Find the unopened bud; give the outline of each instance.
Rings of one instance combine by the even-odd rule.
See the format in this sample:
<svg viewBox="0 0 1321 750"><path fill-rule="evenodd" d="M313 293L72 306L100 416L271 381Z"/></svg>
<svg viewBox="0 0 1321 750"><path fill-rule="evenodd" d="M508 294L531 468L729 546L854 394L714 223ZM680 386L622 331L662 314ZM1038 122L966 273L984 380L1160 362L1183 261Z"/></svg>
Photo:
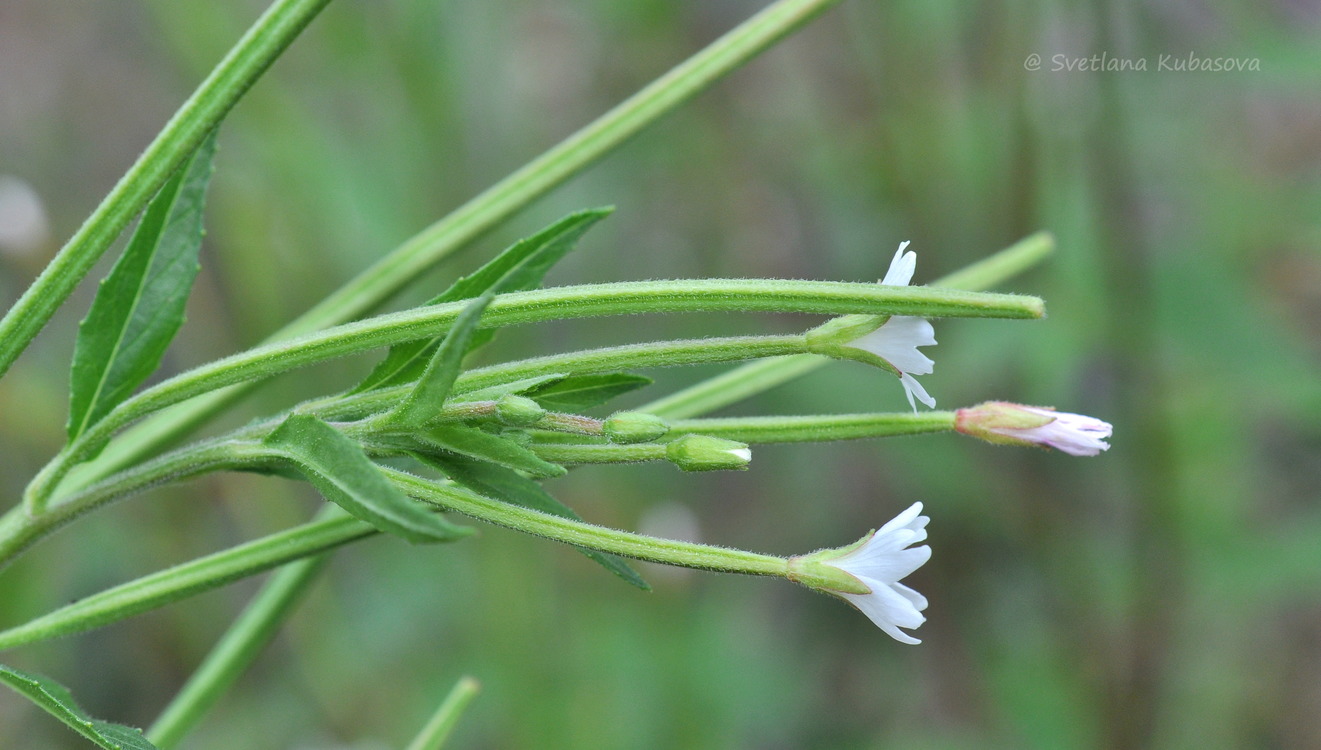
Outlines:
<svg viewBox="0 0 1321 750"><path fill-rule="evenodd" d="M1093 456L1109 448L1105 441L1112 433L1112 426L1108 423L1088 416L1056 411L1050 408L1025 406L1006 402L987 402L977 406L958 410L956 414L955 430L991 443L1048 447L1076 456Z"/></svg>
<svg viewBox="0 0 1321 750"><path fill-rule="evenodd" d="M546 413L545 409L532 399L512 394L508 394L501 397L496 403L496 414L500 421L508 426L525 427L536 423L542 419Z"/></svg>
<svg viewBox="0 0 1321 750"><path fill-rule="evenodd" d="M659 416L642 412L618 412L605 420L603 424L603 432L611 442L619 444L629 444L656 440L669 432L670 428L669 424Z"/></svg>
<svg viewBox="0 0 1321 750"><path fill-rule="evenodd" d="M720 438L698 435L688 435L666 444L666 458L684 471L739 470L745 469L751 458L751 451L746 444Z"/></svg>

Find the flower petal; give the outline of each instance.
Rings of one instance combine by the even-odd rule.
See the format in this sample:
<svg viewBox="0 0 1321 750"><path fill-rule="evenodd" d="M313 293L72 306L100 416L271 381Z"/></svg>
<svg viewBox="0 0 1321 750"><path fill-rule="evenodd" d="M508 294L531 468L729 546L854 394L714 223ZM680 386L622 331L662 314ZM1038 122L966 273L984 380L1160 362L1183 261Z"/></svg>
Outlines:
<svg viewBox="0 0 1321 750"><path fill-rule="evenodd" d="M902 373L929 374L933 371L934 361L918 351L917 347L935 345L934 328L929 322L922 318L907 316L892 316L882 326L849 342L849 346L869 352L883 359Z"/></svg>
<svg viewBox="0 0 1321 750"><path fill-rule="evenodd" d="M910 241L904 241L899 246L884 277L881 281L881 285L905 286L909 285L915 272L916 256L914 252L904 252L905 248L909 245Z"/></svg>
<svg viewBox="0 0 1321 750"><path fill-rule="evenodd" d="M935 408L936 404L936 400L928 394L915 378L905 372L900 378L901 383L905 389L911 407L916 411L916 406L914 402L914 398L920 401L929 408Z"/></svg>

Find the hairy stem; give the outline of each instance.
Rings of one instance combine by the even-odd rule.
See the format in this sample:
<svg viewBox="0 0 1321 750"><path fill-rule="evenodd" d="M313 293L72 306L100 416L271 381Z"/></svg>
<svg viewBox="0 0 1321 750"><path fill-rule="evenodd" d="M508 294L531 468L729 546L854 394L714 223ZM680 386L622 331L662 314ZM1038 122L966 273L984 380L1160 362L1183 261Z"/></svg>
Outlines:
<svg viewBox="0 0 1321 750"><path fill-rule="evenodd" d="M816 354L802 354L748 363L641 406L636 409L671 418L692 417L708 413L743 400L800 377L823 366L830 359ZM984 259L933 282L931 286L970 290L982 290L996 286L1041 262L1054 250L1054 237L1048 233L1040 231Z"/></svg>
<svg viewBox="0 0 1321 750"><path fill-rule="evenodd" d="M380 304L428 268L534 201L538 197L586 168L624 141L789 34L802 27L838 0L778 0L576 133L395 249L317 306L272 335L269 340L287 339L349 320ZM153 418L107 450L103 464L84 481L93 481L138 461L176 441L252 388L252 382L227 387Z"/></svg>

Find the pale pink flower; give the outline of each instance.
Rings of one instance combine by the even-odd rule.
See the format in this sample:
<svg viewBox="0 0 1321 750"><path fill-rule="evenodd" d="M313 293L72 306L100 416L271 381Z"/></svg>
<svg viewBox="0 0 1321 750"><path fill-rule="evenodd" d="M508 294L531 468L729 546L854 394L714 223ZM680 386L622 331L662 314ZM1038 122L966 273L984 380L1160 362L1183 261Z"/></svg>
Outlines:
<svg viewBox="0 0 1321 750"><path fill-rule="evenodd" d="M1089 416L1057 411L1051 408L1027 406L1004 402L988 402L977 406L956 411L956 430L991 442L1049 447L1076 456L1094 456L1110 448L1105 440L1111 436L1113 428L1109 423Z"/></svg>

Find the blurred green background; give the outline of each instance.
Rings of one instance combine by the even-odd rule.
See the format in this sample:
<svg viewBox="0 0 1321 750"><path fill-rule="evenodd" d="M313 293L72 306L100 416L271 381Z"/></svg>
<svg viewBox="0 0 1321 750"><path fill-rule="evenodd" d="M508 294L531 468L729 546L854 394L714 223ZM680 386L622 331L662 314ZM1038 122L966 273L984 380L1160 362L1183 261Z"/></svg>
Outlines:
<svg viewBox="0 0 1321 750"><path fill-rule="evenodd" d="M954 435L829 445L761 447L748 473L684 475L667 466L586 468L548 485L590 521L780 554L843 544L917 500L927 503L934 559L908 581L932 600L917 648L894 643L850 607L779 581L647 568L654 593L633 591L566 547L493 528L455 546L417 547L382 537L339 551L327 575L261 659L184 746L191 748L400 748L465 672L485 684L451 744L456 748L1321 748L1321 187L1321 7L1315 2L845 2L422 279L392 306L423 300L503 246L575 208L612 203L620 209L552 276L551 283L713 276L878 279L899 240L912 239L922 284L1044 228L1059 238L1054 258L1003 288L1045 296L1047 321L938 321L937 371L922 381L947 409L999 398L1092 414L1114 423L1113 449L1095 460L991 446ZM255 343L391 248L761 8L761 2L338 0L228 117L210 205L203 274L166 367L171 373ZM44 204L46 230L0 233L0 304L13 301L264 4L260 2L6 0L0 7L0 175L10 204L29 188ZM320 502L304 486L250 476L217 476L122 503L45 542L0 576L0 626L13 624L118 582L304 520ZM4 655L5 662L61 679L96 716L148 725L257 586L249 581L101 630ZM0 385L0 485L8 504L62 440L72 334L94 291L88 283ZM811 318L697 316L575 322L509 331L482 357L491 360L657 338L803 329ZM862 366L839 362L727 413L783 414L906 409L894 379ZM228 424L351 384L371 363L364 358L298 373L271 384ZM81 741L13 694L0 694L0 748L82 747ZM1258 61L1254 72L1194 72L1157 69L1187 56ZM720 370L664 371L635 404ZM1104 52L1110 60L1146 60L1147 71L1076 70Z"/></svg>

